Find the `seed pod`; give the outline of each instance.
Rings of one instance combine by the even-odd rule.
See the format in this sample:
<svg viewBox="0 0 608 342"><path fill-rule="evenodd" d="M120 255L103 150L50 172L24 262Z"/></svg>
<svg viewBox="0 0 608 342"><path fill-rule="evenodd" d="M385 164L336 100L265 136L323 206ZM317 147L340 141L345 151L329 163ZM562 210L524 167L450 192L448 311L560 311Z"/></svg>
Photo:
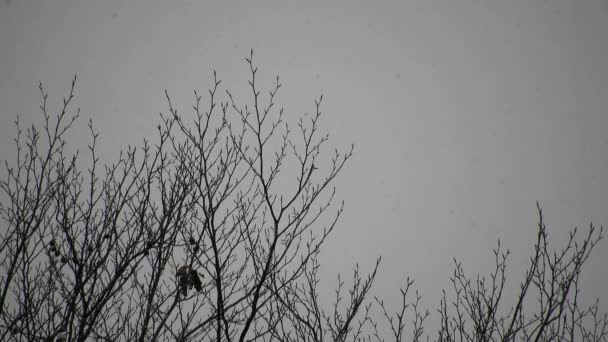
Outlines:
<svg viewBox="0 0 608 342"><path fill-rule="evenodd" d="M183 276L187 276L189 272L189 267L186 265L182 265L184 266L178 267L176 274L179 277Z"/></svg>
<svg viewBox="0 0 608 342"><path fill-rule="evenodd" d="M195 287L197 292L200 292L202 289L202 282L198 274L195 270L191 270L190 275L190 286L193 287L191 286Z"/></svg>

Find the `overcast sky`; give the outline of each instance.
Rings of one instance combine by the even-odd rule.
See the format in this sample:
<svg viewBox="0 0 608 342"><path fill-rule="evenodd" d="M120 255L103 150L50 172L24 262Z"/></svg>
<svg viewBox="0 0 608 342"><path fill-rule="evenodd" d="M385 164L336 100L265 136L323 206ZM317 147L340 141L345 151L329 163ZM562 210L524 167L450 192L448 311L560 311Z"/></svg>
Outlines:
<svg viewBox="0 0 608 342"><path fill-rule="evenodd" d="M102 134L100 145L108 157L115 157L120 148L151 136L160 112L167 109L162 92L167 88L184 114L191 108L193 89L206 90L214 68L226 87L237 92L247 90L248 71L243 59L253 47L263 84L267 85L279 73L284 86L278 100L292 119L314 109L314 99L324 93L324 127L332 136L331 143L343 149L355 143L355 156L337 182L338 196L346 200L346 211L323 255L323 275L333 282L337 272L348 273L356 261L368 268L379 254L384 258L376 289L379 295L392 296L406 275L414 276L428 306L437 307L441 288L448 287L453 256L463 261L467 272L488 271L492 263L491 252L498 238L515 252L511 264L512 286L517 286L533 244L537 217L535 201L542 203L553 242L561 243L573 226L608 225L608 0L539 1L431 0L387 2L248 1L243 3L194 1L56 1L2 0L0 7L0 159L14 160L12 121L20 114L26 124L41 122L37 81L43 82L55 107L68 90L71 78L78 73L77 104L82 108L83 125L91 116ZM599 297L608 287L608 246L605 241L591 258L583 278L588 297ZM87 134L85 129L72 133L73 142L84 145ZM608 310L608 296L603 295L603 309Z"/></svg>

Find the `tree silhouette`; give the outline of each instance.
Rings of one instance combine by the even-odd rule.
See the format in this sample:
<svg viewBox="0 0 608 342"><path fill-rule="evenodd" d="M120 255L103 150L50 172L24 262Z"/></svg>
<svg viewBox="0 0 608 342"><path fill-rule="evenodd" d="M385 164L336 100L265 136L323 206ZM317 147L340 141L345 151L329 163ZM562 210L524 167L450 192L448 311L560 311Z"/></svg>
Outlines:
<svg viewBox="0 0 608 342"><path fill-rule="evenodd" d="M421 307L421 297L408 298L413 281L407 279L395 315L382 299L369 295L381 260L367 274L356 267L348 284L338 277L333 304L319 302L319 252L343 212L343 202L336 202L333 182L352 155L354 149L330 151L329 136L320 129L322 96L314 102L314 114L290 126L275 102L280 86L279 77L267 95L262 97L252 53L246 59L250 75L251 104L243 106L229 90L222 91L216 74L206 97L194 92L193 114L183 118L165 91L168 109L160 118L155 139L122 151L116 161L102 164L97 154L99 134L89 120L90 140L85 157L68 144L67 134L79 117L79 110L74 108L76 77L58 113L51 115L43 85L39 85L44 124L41 131L34 126L24 130L17 119L16 162L6 165L6 177L0 184L3 195L0 210L5 225L0 242L0 340L5 341L253 341L369 341L430 339L423 327L431 313ZM566 247L556 252L550 249L540 207L539 234L530 263L514 305L505 307L502 295L506 280L505 270L508 252L495 248L496 270L488 277L469 278L457 262L451 279L453 292L444 292L438 311L440 325L436 339L443 341L498 341L533 340L606 341L607 317L600 315L597 303L584 309L578 303L581 268L603 233L593 225L580 242L574 230Z"/></svg>

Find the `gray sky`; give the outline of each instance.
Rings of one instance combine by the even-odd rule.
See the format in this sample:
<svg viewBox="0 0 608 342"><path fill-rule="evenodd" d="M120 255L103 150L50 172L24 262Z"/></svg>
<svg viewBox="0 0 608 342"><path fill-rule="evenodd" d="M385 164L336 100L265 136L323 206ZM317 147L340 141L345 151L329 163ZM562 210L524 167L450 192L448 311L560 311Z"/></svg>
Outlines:
<svg viewBox="0 0 608 342"><path fill-rule="evenodd" d="M553 241L561 242L572 227L608 224L608 0L537 1L523 0L497 1L467 0L376 2L276 2L250 1L244 3L191 1L58 1L2 0L0 8L0 160L14 158L12 122L19 113L26 124L41 120L36 82L43 81L55 106L66 93L73 74L78 73L77 102L82 109L82 126L91 116L102 134L101 144L107 156L114 157L120 148L152 135L160 111L167 112L163 92L166 87L183 113L191 107L193 89L205 90L211 83L212 69L216 69L225 86L238 92L247 91L247 68L243 59L252 47L265 85L279 72L284 85L278 101L292 118L314 109L314 98L324 93L324 126L338 148L356 144L356 155L337 182L339 197L346 199L346 212L324 252L323 275L333 282L337 272L348 273L356 261L367 268L379 254L384 261L376 288L378 295L394 296L405 275L414 276L429 306L437 307L441 288L448 287L453 256L461 260L469 272L487 271L492 264L491 251L499 237L513 252L510 274L519 276L532 248L537 220L535 201L541 201ZM608 286L608 246L604 242L592 257L583 279L589 297L599 297ZM73 133L74 142L85 144L85 129ZM608 296L603 295L603 309L608 310Z"/></svg>

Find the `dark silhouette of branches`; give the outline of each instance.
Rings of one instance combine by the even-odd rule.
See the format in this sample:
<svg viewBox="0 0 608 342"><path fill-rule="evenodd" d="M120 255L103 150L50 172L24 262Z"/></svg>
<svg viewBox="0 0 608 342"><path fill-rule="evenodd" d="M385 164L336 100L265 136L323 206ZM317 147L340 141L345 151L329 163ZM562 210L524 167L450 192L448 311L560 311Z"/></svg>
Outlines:
<svg viewBox="0 0 608 342"><path fill-rule="evenodd" d="M315 113L310 120L302 118L291 129L280 108L276 108L275 99L280 88L279 77L267 97L261 95L252 53L246 60L251 77L249 82L253 104L241 106L235 96L226 90L223 102L217 75L205 99L195 91L192 120L181 116L166 91L168 114L161 115L157 139L123 151L114 163L102 164L97 155L98 134L89 121L91 137L87 158L74 151L65 138L80 112L73 109L75 82L57 115L49 113L45 89L40 85L45 124L41 132L34 126L24 132L17 121L17 164L13 167L7 163L8 177L0 185L7 200L2 202L1 212L6 225L0 246L2 272L0 318L2 340L29 340L65 338L70 341L100 340L117 341L196 340L200 339L235 340L267 339L277 333L276 321L288 318L293 293L300 285L313 281L311 269L326 238L335 227L344 204L334 205L335 190L331 184L352 154L352 149L327 155L328 135L320 132L322 96L314 103ZM377 265L365 278L356 269L349 307L344 313L336 313L335 320L321 323L336 335L346 337L376 274Z"/></svg>
<svg viewBox="0 0 608 342"><path fill-rule="evenodd" d="M583 266L598 243L603 237L603 230L591 224L586 233L580 238L577 228L571 231L564 247L556 249L549 244L548 232L540 205L537 204L539 217L537 236L530 262L514 299L505 298L505 289L508 285L507 262L510 252L503 249L500 240L493 252L495 263L494 269L486 276L477 275L472 277L466 274L461 263L454 259L454 271L450 278L451 291L444 290L438 308L439 327L436 338L424 333L424 323L431 314L420 307L421 298L417 291L414 297L408 296L414 280L407 279L401 290L401 301L396 304L397 309L393 314L382 299L375 298L380 312L371 323L373 333L365 339L371 341L420 341L424 339L442 341L608 341L608 315L600 313L598 300L586 307L581 304L579 281Z"/></svg>
<svg viewBox="0 0 608 342"><path fill-rule="evenodd" d="M6 176L0 183L2 198L0 213L4 224L0 241L0 340L5 341L282 341L421 341L430 338L425 327L432 312L422 307L422 299L409 277L400 291L398 302L391 303L371 294L381 259L366 273L355 267L348 281L338 276L331 303L322 303L319 273L319 253L343 213L344 203L337 201L333 183L353 154L352 146L344 151L330 150L328 134L321 132L322 95L314 102L313 115L292 121L276 103L281 84L278 76L269 92L262 94L252 52L245 60L250 75L247 99L241 99L222 87L216 74L205 96L195 90L192 108L183 116L166 90L167 112L161 115L155 138L123 150L114 162L100 162L98 144L100 135L89 120L90 142L82 154L67 138L80 113L74 106L76 77L57 114L48 109L45 89L40 83L42 128L25 128L16 120L16 161L6 164ZM597 302L588 307L580 306L580 274L593 249L602 237L602 229L592 225L581 239L575 229L563 249L552 249L539 205L538 235L530 262L513 305L504 295L507 284L506 267L509 254L499 243L494 251L495 269L486 277L469 277L460 263L456 261L450 289L440 300L438 341L607 341L608 323Z"/></svg>
<svg viewBox="0 0 608 342"><path fill-rule="evenodd" d="M598 315L598 302L586 308L580 306L579 280L583 265L598 242L603 238L602 229L592 225L582 239L577 238L577 228L571 232L564 247L556 250L550 247L542 210L538 204L539 219L537 236L529 266L520 285L515 303L512 307L504 299L503 292L507 279L505 270L509 252L502 249L500 242L493 252L495 259L495 269L489 276L472 278L466 275L461 264L455 261L455 268L451 280L454 299L449 300L445 291L440 306L441 326L439 332L439 340L447 341L605 341L608 335L606 314L602 317Z"/></svg>

